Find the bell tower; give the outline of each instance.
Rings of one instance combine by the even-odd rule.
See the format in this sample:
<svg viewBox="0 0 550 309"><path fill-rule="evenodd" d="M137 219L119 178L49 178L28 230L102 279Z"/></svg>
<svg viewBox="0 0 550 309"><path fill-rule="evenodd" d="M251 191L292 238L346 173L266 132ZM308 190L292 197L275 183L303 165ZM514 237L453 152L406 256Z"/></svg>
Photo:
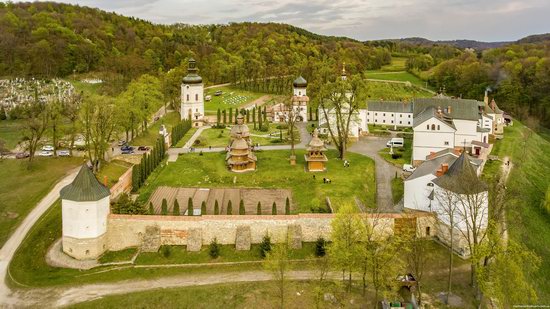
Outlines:
<svg viewBox="0 0 550 309"><path fill-rule="evenodd" d="M181 88L181 119L186 121L190 119L195 127L202 126L204 121L204 88L201 76L198 75L198 70L196 66L196 62L192 57L188 61L188 74L183 78Z"/></svg>

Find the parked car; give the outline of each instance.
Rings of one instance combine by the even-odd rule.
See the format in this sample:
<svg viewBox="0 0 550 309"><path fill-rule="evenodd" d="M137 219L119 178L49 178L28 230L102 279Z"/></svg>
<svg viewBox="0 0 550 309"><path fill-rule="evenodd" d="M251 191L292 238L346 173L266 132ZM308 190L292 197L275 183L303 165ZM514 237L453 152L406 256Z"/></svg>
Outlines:
<svg viewBox="0 0 550 309"><path fill-rule="evenodd" d="M53 156L53 151L40 151L38 155L42 157L49 157Z"/></svg>
<svg viewBox="0 0 550 309"><path fill-rule="evenodd" d="M138 149L140 151L149 151L150 149L150 147L146 146L139 146Z"/></svg>
<svg viewBox="0 0 550 309"><path fill-rule="evenodd" d="M129 147L133 149L128 149L122 150L122 152L120 153L125 154L133 154L134 152L133 148L131 147Z"/></svg>
<svg viewBox="0 0 550 309"><path fill-rule="evenodd" d="M121 147L121 151L133 151L134 149L134 147L128 145L124 145Z"/></svg>
<svg viewBox="0 0 550 309"><path fill-rule="evenodd" d="M223 94L223 91L219 90L217 91L215 91L214 95L217 96L219 96Z"/></svg>
<svg viewBox="0 0 550 309"><path fill-rule="evenodd" d="M64 157L68 157L70 156L70 152L67 150L61 150L57 152L58 154L58 156Z"/></svg>
<svg viewBox="0 0 550 309"><path fill-rule="evenodd" d="M118 146L124 146L126 143L126 141L124 140L119 140L118 142Z"/></svg>
<svg viewBox="0 0 550 309"><path fill-rule="evenodd" d="M404 139L402 138L392 138L391 140L387 142L386 147L403 147L404 145Z"/></svg>
<svg viewBox="0 0 550 309"><path fill-rule="evenodd" d="M416 168L409 164L404 164L402 169L404 172L408 172L413 173Z"/></svg>
<svg viewBox="0 0 550 309"><path fill-rule="evenodd" d="M53 151L54 149L55 148L51 145L46 145L42 147L42 150L45 151Z"/></svg>
<svg viewBox="0 0 550 309"><path fill-rule="evenodd" d="M15 157L17 159L22 159L27 158L31 155L29 153L25 152L19 152L21 153L17 153Z"/></svg>
<svg viewBox="0 0 550 309"><path fill-rule="evenodd" d="M211 95L207 95L206 97L205 95L205 101L211 101L212 97Z"/></svg>

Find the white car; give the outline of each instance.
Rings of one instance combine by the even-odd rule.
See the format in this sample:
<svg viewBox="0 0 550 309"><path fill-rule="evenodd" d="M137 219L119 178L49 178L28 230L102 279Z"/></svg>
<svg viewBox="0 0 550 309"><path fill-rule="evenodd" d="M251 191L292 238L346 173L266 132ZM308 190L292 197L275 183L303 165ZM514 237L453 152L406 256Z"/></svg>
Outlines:
<svg viewBox="0 0 550 309"><path fill-rule="evenodd" d="M54 147L50 145L46 145L42 147L42 150L45 151L53 151L54 149Z"/></svg>
<svg viewBox="0 0 550 309"><path fill-rule="evenodd" d="M58 154L58 156L64 157L68 157L70 156L70 152L67 150L61 150L57 152Z"/></svg>
<svg viewBox="0 0 550 309"><path fill-rule="evenodd" d="M42 157L49 157L53 156L53 151L41 151L38 155Z"/></svg>
<svg viewBox="0 0 550 309"><path fill-rule="evenodd" d="M410 172L410 173L414 172L416 168L409 164L404 164L402 170L405 172Z"/></svg>

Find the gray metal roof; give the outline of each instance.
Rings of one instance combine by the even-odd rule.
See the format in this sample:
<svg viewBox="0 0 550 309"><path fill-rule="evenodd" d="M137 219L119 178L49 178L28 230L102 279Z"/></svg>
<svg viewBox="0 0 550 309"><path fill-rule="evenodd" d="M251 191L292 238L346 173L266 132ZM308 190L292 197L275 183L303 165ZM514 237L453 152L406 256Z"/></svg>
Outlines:
<svg viewBox="0 0 550 309"><path fill-rule="evenodd" d="M449 170L443 175L433 180L433 183L444 189L460 194L476 194L487 190L487 185L479 179L470 161L465 152L463 152L454 162L449 168Z"/></svg>
<svg viewBox="0 0 550 309"><path fill-rule="evenodd" d="M299 77L295 79L293 83L294 87L307 87L307 81L301 76L299 76Z"/></svg>
<svg viewBox="0 0 550 309"><path fill-rule="evenodd" d="M198 70L196 67L196 61L192 58L190 58L188 62L188 73L183 79L183 83L186 84L198 84L202 83L202 77L198 75Z"/></svg>
<svg viewBox="0 0 550 309"><path fill-rule="evenodd" d="M417 167L413 173L404 181L412 180L429 174L435 175L437 170L441 167L441 165L447 163L450 167L456 161L459 156L453 153L453 149L450 148L436 153L434 159L424 161L421 165ZM471 157L468 156L470 163L475 166L479 166L482 162L482 160Z"/></svg>
<svg viewBox="0 0 550 309"><path fill-rule="evenodd" d="M451 127L451 128L456 129L456 128L453 123L451 118L444 114L443 113L440 117L437 113L437 111L436 107L431 106L427 106L423 111L415 115L413 119L413 127L416 128L417 126L434 117Z"/></svg>
<svg viewBox="0 0 550 309"><path fill-rule="evenodd" d="M110 190L99 182L93 173L86 165L83 165L73 182L63 188L60 192L61 199L75 201L98 201L110 195Z"/></svg>
<svg viewBox="0 0 550 309"><path fill-rule="evenodd" d="M367 101L367 110L372 111L384 112L405 113L413 113L413 104L409 102L393 101Z"/></svg>
<svg viewBox="0 0 550 309"><path fill-rule="evenodd" d="M441 98L419 98L414 100L414 109L413 114L415 116L420 113L425 109L429 107L441 108L443 113L451 118L455 119L472 120L476 121L480 119L479 104L480 102L476 100L459 99ZM449 113L448 107L452 107Z"/></svg>

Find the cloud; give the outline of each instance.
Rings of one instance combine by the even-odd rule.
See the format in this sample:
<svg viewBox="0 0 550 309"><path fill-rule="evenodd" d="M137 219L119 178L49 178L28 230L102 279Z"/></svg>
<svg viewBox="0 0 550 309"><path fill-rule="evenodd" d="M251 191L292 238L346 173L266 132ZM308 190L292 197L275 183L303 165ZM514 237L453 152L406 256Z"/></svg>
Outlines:
<svg viewBox="0 0 550 309"><path fill-rule="evenodd" d="M420 36L432 39L454 39L463 38L489 41L504 40L514 40L529 34L550 32L550 1L546 0L364 0L283 0L276 1L252 0L210 0L206 1L186 0L60 0L64 2L89 6L137 17L159 23L174 23L203 24L248 21L288 23L321 34L349 36L360 40Z"/></svg>

